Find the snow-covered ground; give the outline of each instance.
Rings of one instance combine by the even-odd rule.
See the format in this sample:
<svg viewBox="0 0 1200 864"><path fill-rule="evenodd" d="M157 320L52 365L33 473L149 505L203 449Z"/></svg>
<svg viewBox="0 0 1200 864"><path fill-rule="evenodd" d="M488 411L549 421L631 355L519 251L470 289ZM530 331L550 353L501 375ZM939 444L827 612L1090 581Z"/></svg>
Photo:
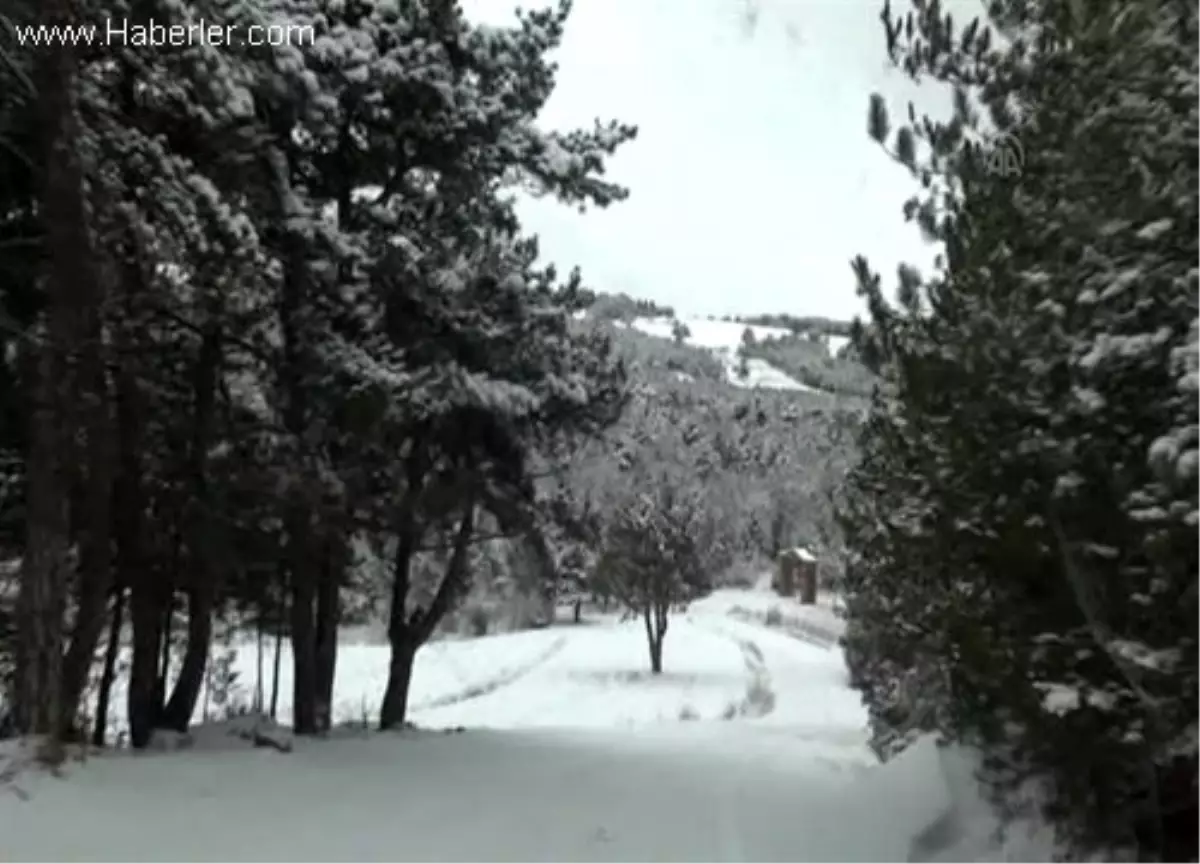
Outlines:
<svg viewBox="0 0 1200 864"><path fill-rule="evenodd" d="M844 347L850 343L851 339L847 336L831 335L827 337L827 344L831 356L836 356Z"/></svg>
<svg viewBox="0 0 1200 864"><path fill-rule="evenodd" d="M785 328L743 324L735 321L712 320L699 316L685 316L677 318L662 316L656 317L635 318L631 325L646 334L668 339L673 339L673 329L676 321L686 326L690 332L686 342L697 347L735 351L741 343L744 331L749 327L757 340L772 338L778 339L790 335L790 331Z"/></svg>
<svg viewBox="0 0 1200 864"><path fill-rule="evenodd" d="M795 597L781 597L767 589L769 578L762 590L746 591L727 589L719 590L695 604L692 608L699 611L718 610L724 614L771 629L783 631L794 637L828 649L834 648L844 629L844 622L836 610L837 598L832 593L820 592L815 605L804 605Z"/></svg>
<svg viewBox="0 0 1200 864"><path fill-rule="evenodd" d="M753 332L756 339L781 338L791 334L786 328L769 327L686 316L678 319L669 317L635 318L630 325L644 334L672 340L676 322L684 324L691 333L684 341L691 346L707 349L724 365L728 382L739 387L790 390L817 393L823 392L793 378L761 358L748 358L744 377L739 374L738 347L747 328Z"/></svg>
<svg viewBox="0 0 1200 864"><path fill-rule="evenodd" d="M0 858L7 860L140 860L851 861L908 860L916 837L926 857L944 860L999 860L1002 853L1034 860L1040 852L995 846L987 836L994 824L957 763L924 742L886 766L875 765L865 745L865 716L837 652L735 612L762 608L773 599L759 590L723 591L674 617L666 638L664 675L650 677L642 623L603 616L528 633L435 643L419 652L413 684L413 720L424 729L466 727L460 734L433 731L382 734L342 729L327 741L301 741L289 754L256 748L209 728L198 731L192 748L181 752L93 756L68 768L65 780L27 772L16 781L25 796L0 794ZM354 644L340 652L336 719L353 722L374 714L386 671L386 647ZM253 652L243 651L237 663L248 680L254 667Z"/></svg>

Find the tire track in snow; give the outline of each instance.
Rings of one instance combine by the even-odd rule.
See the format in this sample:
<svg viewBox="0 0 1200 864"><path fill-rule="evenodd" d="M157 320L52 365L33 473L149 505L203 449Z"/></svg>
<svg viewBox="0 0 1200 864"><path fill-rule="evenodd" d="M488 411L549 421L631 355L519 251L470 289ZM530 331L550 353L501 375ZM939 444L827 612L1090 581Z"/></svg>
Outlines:
<svg viewBox="0 0 1200 864"><path fill-rule="evenodd" d="M775 709L776 697L771 682L771 677L761 650L756 643L750 640L732 637L743 654L744 661L751 677L743 701L738 707L738 715L746 717L763 717Z"/></svg>
<svg viewBox="0 0 1200 864"><path fill-rule="evenodd" d="M505 687L512 685L550 660L564 649L568 637L564 635L557 638L543 651L527 662L519 665L499 675L454 693L427 700L412 706L409 710L413 712L438 709L458 704L492 694Z"/></svg>
<svg viewBox="0 0 1200 864"><path fill-rule="evenodd" d="M736 605L728 611L729 616L739 621L772 630L800 641L827 650L832 650L837 647L839 640L837 636L816 625L805 622L797 618L784 618L777 624L768 623L766 614L760 614Z"/></svg>
<svg viewBox="0 0 1200 864"><path fill-rule="evenodd" d="M688 615L689 622L735 643L741 652L745 666L750 675L745 694L740 703L730 703L721 719L732 720L738 717L760 718L769 714L775 709L776 695L772 686L771 676L761 649L754 641L740 637L711 622L698 622Z"/></svg>

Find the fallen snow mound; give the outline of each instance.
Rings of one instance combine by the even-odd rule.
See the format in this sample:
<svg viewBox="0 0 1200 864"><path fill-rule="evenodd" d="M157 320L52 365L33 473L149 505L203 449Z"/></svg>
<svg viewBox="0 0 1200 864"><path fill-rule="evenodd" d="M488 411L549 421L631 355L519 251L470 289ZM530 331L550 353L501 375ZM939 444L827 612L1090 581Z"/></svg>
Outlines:
<svg viewBox="0 0 1200 864"><path fill-rule="evenodd" d="M975 776L980 761L971 751L958 747L940 748L930 736L919 740L890 762L875 769L862 785L863 803L874 800L881 808L891 808L888 818L898 817L918 829L912 832L906 860L925 862L1003 862L1056 860L1056 847L1052 830L1040 820L1030 818L1017 820L1005 828L987 800Z"/></svg>

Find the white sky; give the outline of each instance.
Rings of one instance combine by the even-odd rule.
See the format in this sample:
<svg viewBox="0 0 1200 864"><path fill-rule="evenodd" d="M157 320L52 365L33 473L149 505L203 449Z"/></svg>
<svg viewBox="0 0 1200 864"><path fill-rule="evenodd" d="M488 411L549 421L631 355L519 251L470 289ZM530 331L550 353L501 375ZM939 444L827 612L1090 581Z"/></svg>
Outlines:
<svg viewBox="0 0 1200 864"><path fill-rule="evenodd" d="M604 211L577 212L551 201L530 201L521 211L527 227L541 236L543 255L566 268L578 263L591 287L649 298L695 314L786 312L848 318L862 311L848 262L855 254L865 254L891 288L896 265L903 260L927 269L935 253L902 218L901 204L916 187L905 171L886 157L866 133L867 98L874 89L887 95L895 123L905 116L906 99L939 113L948 100L930 84L917 89L886 62L879 0L763 0L753 33L746 26L746 0L577 0L560 53L559 86L543 116L548 128L569 128L612 117L640 125L639 137L611 162L610 177L631 188L631 198ZM465 4L471 15L502 22L513 4L504 0L472 0Z"/></svg>

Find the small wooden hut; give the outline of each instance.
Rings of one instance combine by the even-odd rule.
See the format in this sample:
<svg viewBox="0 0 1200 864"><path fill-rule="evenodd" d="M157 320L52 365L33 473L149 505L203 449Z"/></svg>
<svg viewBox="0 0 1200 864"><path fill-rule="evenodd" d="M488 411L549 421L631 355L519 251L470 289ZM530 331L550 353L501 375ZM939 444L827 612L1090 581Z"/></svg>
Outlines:
<svg viewBox="0 0 1200 864"><path fill-rule="evenodd" d="M778 558L778 567L774 588L782 596L796 596L802 604L812 605L816 603L817 591L817 559L807 548L795 547L782 551Z"/></svg>

